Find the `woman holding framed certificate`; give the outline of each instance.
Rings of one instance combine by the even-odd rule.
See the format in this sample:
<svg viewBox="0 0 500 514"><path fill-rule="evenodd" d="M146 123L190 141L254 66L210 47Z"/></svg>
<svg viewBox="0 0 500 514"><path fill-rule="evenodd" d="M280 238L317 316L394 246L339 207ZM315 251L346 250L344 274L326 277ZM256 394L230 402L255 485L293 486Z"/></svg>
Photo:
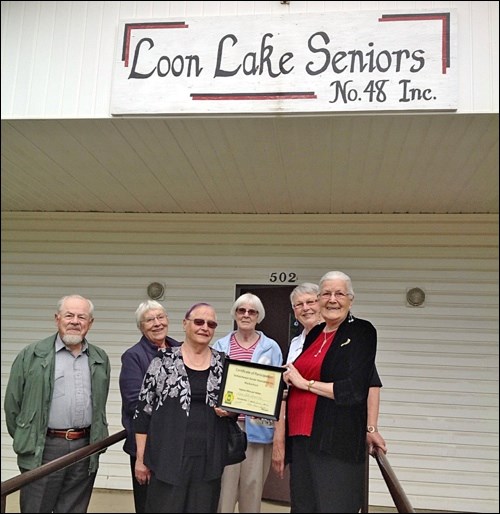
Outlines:
<svg viewBox="0 0 500 514"><path fill-rule="evenodd" d="M319 293L319 288L316 284L305 282L295 287L290 296L291 305L293 309L295 317L303 327L303 331L291 341L285 363L293 362L302 352L305 339L310 330L323 321L320 314ZM283 401L279 420L275 425L272 467L277 476L282 479L285 475L285 423L286 401ZM367 426L377 428L380 402L380 391L382 384L376 368L370 382L367 404ZM386 442L378 430L367 431L366 436L369 453L373 452L373 447L377 447L386 453L387 449Z"/></svg>
<svg viewBox="0 0 500 514"><path fill-rule="evenodd" d="M218 323L214 308L206 303L197 303L188 310L183 321L185 337L181 346L160 350L160 355L152 360L145 375L139 395L133 423L136 436L136 455L135 476L140 484L149 483L146 502L146 512L155 513L181 512L188 513L215 513L218 505L222 475L227 458L229 413L217 406L223 375L224 356L209 346Z"/></svg>
<svg viewBox="0 0 500 514"><path fill-rule="evenodd" d="M339 271L325 273L319 283L319 308L324 322L312 328L306 336L302 352L292 363L287 363L283 377L289 388L286 410L286 459L290 466L290 480L291 512L338 513L358 513L362 505L367 432L377 428L368 426L367 411L368 392L372 378L376 372L375 363L377 344L377 331L369 321L356 318L351 313L354 293L350 277Z"/></svg>

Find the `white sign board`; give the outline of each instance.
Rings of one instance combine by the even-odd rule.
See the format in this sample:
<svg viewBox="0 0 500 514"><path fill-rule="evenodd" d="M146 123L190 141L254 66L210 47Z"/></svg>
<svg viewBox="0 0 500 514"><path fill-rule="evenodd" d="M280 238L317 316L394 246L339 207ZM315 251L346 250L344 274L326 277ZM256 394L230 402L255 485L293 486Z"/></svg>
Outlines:
<svg viewBox="0 0 500 514"><path fill-rule="evenodd" d="M200 17L142 21L121 21L119 28L111 100L111 115L151 114L187 114L290 113L415 110L452 110L457 108L458 84L457 55L457 23L455 10L419 11L410 12L358 11L314 14Z"/></svg>

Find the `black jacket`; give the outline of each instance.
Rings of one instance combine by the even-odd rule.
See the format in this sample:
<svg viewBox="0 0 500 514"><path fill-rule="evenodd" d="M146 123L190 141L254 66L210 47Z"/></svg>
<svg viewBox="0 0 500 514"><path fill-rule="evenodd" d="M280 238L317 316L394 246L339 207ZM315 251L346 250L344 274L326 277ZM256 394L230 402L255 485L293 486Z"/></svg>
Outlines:
<svg viewBox="0 0 500 514"><path fill-rule="evenodd" d="M328 454L346 462L359 463L364 462L366 446L367 403L368 391L372 381L378 376L375 366L375 360L377 344L377 333L375 328L370 322L350 316L339 326L332 343L326 354L321 368L320 382L334 382L334 400L318 395L313 422L310 444L311 451ZM326 325L323 323L313 328L306 337L303 353L314 341ZM287 444L287 461L291 462L290 445Z"/></svg>

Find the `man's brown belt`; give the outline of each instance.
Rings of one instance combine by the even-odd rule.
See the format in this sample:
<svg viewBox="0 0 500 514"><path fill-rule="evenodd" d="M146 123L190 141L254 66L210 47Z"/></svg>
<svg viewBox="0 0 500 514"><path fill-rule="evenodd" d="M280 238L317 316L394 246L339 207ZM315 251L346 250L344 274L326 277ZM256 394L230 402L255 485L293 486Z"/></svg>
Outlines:
<svg viewBox="0 0 500 514"><path fill-rule="evenodd" d="M67 440L74 440L86 437L90 434L90 427L85 428L81 428L77 429L70 428L70 429L47 429L47 435L53 437L65 438Z"/></svg>

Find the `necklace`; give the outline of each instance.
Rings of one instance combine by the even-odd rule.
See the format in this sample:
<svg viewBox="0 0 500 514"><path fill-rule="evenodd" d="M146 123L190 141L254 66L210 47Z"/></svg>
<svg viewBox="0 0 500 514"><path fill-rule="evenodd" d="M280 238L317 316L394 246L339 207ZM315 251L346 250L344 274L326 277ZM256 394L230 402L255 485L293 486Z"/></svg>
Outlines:
<svg viewBox="0 0 500 514"><path fill-rule="evenodd" d="M323 332L324 336L324 339L319 349L314 355L314 357L318 357L319 354L321 354L324 347L329 341L331 335L333 340L333 335L335 334L336 330L335 330L331 332Z"/></svg>

